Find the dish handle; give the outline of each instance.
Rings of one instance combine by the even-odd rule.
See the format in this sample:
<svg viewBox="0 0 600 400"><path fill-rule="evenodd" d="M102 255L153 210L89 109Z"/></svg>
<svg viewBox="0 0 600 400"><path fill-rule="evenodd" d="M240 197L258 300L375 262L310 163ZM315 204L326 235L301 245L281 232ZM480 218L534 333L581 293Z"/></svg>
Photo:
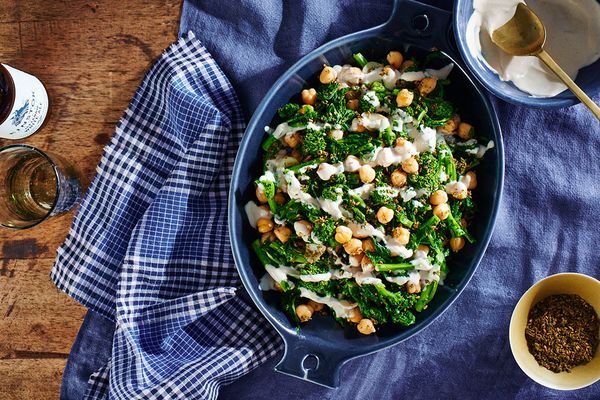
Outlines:
<svg viewBox="0 0 600 400"><path fill-rule="evenodd" d="M324 342L312 342L302 336L282 334L285 344L285 351L283 356L279 363L275 366L275 371L331 388L335 388L339 387L339 377L341 368L352 356L347 354L343 354L339 349L328 348Z"/></svg>
<svg viewBox="0 0 600 400"><path fill-rule="evenodd" d="M452 13L448 11L426 4L413 0L395 0L390 18L382 27L382 31L401 40L424 48L430 48L435 47L449 54L454 58L457 54L456 48L452 39Z"/></svg>

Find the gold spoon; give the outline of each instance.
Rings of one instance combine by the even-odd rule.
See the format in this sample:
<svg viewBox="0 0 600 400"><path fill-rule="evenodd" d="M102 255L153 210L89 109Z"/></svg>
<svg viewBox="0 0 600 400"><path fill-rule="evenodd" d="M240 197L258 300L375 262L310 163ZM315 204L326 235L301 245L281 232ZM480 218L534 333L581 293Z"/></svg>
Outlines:
<svg viewBox="0 0 600 400"><path fill-rule="evenodd" d="M514 16L502 26L492 32L492 41L504 51L509 54L517 56L536 56L542 60L596 116L600 121L600 109L562 69L543 48L546 38L546 32L543 24L536 14L528 7L523 3L518 3Z"/></svg>

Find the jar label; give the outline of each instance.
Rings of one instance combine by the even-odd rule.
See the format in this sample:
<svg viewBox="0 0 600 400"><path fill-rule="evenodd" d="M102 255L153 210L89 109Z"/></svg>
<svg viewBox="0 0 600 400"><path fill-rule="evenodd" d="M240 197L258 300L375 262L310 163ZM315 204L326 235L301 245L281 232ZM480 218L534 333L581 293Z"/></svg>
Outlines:
<svg viewBox="0 0 600 400"><path fill-rule="evenodd" d="M47 92L39 79L34 76L21 71L7 65L2 64L13 78L15 99L12 109L4 122L0 126L0 138L13 139L21 139L31 135L39 129L47 116L49 105Z"/></svg>

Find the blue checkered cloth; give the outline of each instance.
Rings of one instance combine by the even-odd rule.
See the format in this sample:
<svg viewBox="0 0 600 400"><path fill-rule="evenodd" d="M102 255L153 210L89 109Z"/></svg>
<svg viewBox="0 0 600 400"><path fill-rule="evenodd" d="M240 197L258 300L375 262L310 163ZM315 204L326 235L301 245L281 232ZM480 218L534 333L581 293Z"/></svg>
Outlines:
<svg viewBox="0 0 600 400"><path fill-rule="evenodd" d="M60 249L51 276L58 287L90 309L113 321L116 325L109 363L90 377L85 399L216 399L219 387L248 372L281 349L281 341L269 325L247 301L238 295L239 281L230 250L227 228L227 191L235 154L245 126L239 104L231 85L210 55L193 34L188 34L167 49L147 74L104 152L95 177L76 216L66 241Z"/></svg>

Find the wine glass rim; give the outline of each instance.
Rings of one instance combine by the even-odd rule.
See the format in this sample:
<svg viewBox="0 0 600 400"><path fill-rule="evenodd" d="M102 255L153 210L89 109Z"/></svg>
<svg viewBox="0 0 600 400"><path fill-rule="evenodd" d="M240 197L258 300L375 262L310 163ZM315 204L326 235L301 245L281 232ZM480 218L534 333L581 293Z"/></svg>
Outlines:
<svg viewBox="0 0 600 400"><path fill-rule="evenodd" d="M58 202L60 195L60 177L58 173L58 167L56 163L43 151L37 148L30 145L24 144L12 144L0 147L0 157L6 150L13 149L18 149L20 148L28 150L42 156L52 167L55 176L56 188L56 195L52 204L47 213L41 218L32 224L25 226L18 227L6 225L0 221L0 226L3 227L15 230L21 230L28 229L34 227L49 218L52 212L55 208Z"/></svg>

